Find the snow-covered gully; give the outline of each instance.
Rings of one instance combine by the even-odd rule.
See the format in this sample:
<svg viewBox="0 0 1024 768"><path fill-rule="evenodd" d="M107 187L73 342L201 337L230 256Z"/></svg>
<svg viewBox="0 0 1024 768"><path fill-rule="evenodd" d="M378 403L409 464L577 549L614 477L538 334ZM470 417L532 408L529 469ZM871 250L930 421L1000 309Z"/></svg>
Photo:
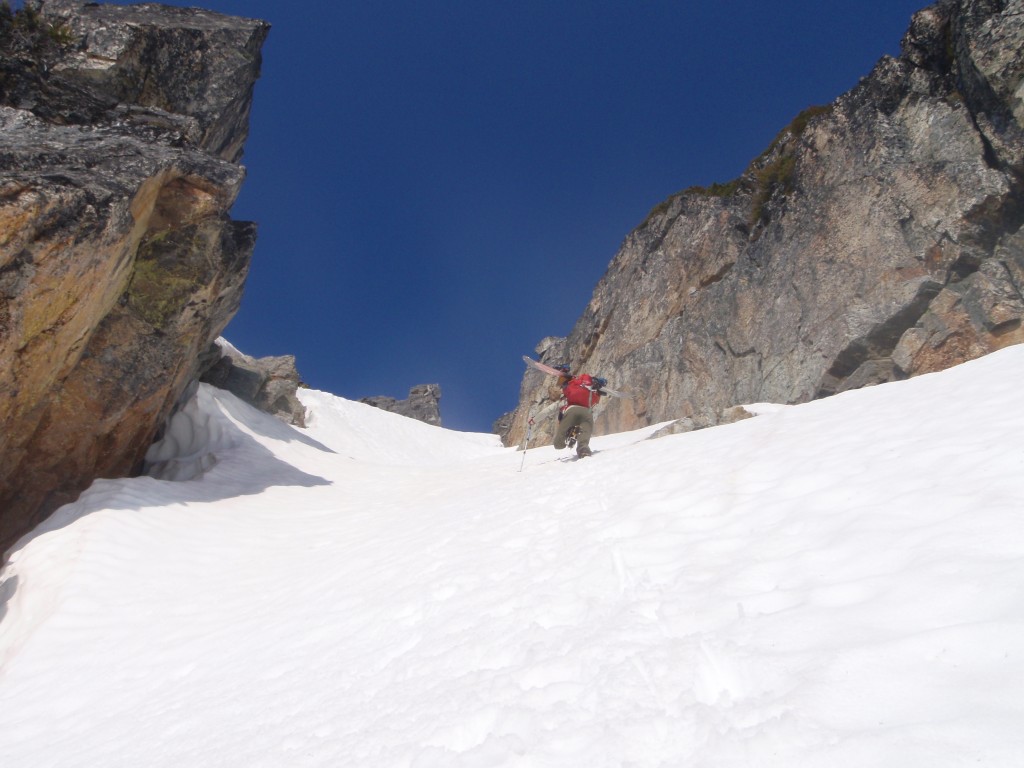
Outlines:
<svg viewBox="0 0 1024 768"><path fill-rule="evenodd" d="M787 408L762 408L762 416L733 425L649 441L650 430L596 438L593 459L564 463L551 447L531 448L520 474L521 454L501 447L494 436L448 432L320 392L303 392L311 427L296 431L205 386L176 437L204 475L183 465L164 469L177 480L102 480L15 546L0 577L0 764L6 768L151 766L568 767L639 766L915 767L1024 765L1024 347L1015 347L948 371Z"/></svg>

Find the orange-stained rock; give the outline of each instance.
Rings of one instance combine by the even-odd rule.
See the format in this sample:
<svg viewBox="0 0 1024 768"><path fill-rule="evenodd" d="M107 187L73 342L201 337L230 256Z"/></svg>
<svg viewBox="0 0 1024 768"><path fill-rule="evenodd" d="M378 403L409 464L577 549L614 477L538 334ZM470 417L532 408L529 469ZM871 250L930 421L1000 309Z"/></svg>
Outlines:
<svg viewBox="0 0 1024 768"><path fill-rule="evenodd" d="M122 8L56 0L42 7L72 31L75 41L69 48L45 48L45 66L20 56L7 59L0 100L0 547L6 547L57 506L76 497L94 478L122 476L137 469L154 437L200 370L200 359L237 310L255 241L255 224L233 221L228 214L245 176L239 160L267 24L200 11L156 7ZM183 56L203 61L201 67L177 68Z"/></svg>

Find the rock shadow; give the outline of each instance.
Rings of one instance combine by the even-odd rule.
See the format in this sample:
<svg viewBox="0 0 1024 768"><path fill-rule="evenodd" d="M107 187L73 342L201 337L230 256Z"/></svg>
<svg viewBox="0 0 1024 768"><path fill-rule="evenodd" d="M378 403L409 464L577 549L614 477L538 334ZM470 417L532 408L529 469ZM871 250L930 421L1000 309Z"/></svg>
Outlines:
<svg viewBox="0 0 1024 768"><path fill-rule="evenodd" d="M318 451L337 455L335 451L274 417L256 410L228 392L204 385L198 395L203 404L200 409L182 409L186 427L172 427L171 432L185 431L197 442L179 445L183 452L161 461L190 466L176 475L172 472L164 476L178 479L161 479L149 476L114 479L98 479L74 501L59 508L9 548L3 563L37 537L62 529L95 512L111 509L130 510L215 502L246 496L255 496L276 485L307 488L332 485L332 481L304 470L280 458L252 435L280 441L298 442ZM230 418L208 416L216 408ZM196 413L207 417L207 423L200 423L193 418Z"/></svg>

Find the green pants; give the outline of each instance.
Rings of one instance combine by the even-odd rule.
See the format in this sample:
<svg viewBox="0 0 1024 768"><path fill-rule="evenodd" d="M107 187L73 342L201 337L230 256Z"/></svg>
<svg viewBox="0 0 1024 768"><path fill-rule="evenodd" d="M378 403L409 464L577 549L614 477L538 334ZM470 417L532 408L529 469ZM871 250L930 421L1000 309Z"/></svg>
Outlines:
<svg viewBox="0 0 1024 768"><path fill-rule="evenodd" d="M580 426L577 438L577 451L588 448L593 429L593 418L591 409L586 407L573 405L568 407L559 423L554 438L554 447L559 450L566 448L566 436L573 427Z"/></svg>

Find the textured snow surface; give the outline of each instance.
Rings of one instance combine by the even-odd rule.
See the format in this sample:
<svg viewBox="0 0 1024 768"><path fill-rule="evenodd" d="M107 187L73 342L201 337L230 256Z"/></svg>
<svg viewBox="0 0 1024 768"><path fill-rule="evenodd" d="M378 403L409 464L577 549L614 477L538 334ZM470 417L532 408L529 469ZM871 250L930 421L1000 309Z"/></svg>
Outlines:
<svg viewBox="0 0 1024 768"><path fill-rule="evenodd" d="M227 393L202 386L187 423L169 430L191 470L177 472L170 447L158 456L178 482L148 478L99 482L10 550L0 587L0 765L6 768L156 766L565 767L641 766L915 767L1024 765L1024 347L1014 347L946 372L786 408L758 407L759 416L733 425L648 441L649 430L594 439L595 457L576 462L546 446L521 453L500 447L494 436L449 432L320 392L303 392L311 427L299 431L252 410Z"/></svg>

